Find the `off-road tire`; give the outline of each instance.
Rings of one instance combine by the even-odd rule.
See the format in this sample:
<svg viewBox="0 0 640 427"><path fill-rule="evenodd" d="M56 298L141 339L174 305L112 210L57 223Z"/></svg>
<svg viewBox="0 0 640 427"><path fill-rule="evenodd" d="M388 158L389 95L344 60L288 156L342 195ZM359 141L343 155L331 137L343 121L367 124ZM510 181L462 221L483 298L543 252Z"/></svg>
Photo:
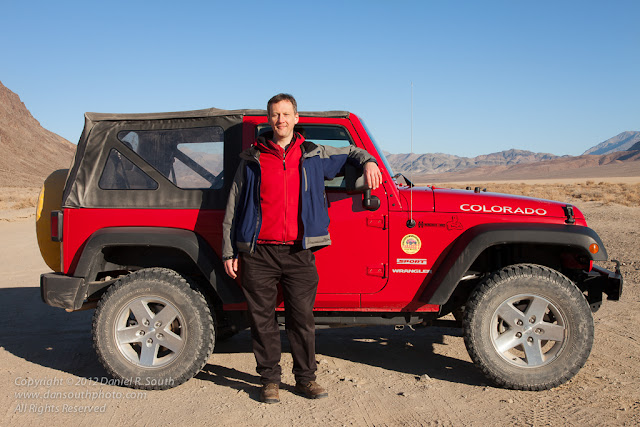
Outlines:
<svg viewBox="0 0 640 427"><path fill-rule="evenodd" d="M465 306L463 329L465 345L472 360L492 382L501 387L524 390L541 390L553 388L571 379L585 363L590 353L594 337L593 318L585 297L569 279L560 273L547 267L530 264L519 264L506 267L492 274L475 288Z"/></svg>
<svg viewBox="0 0 640 427"><path fill-rule="evenodd" d="M94 315L92 327L94 347L101 363L118 385L142 389L168 389L184 383L200 371L212 353L215 341L215 319L203 295L191 282L172 270L161 268L149 268L132 273L119 280L107 290L100 300Z"/></svg>

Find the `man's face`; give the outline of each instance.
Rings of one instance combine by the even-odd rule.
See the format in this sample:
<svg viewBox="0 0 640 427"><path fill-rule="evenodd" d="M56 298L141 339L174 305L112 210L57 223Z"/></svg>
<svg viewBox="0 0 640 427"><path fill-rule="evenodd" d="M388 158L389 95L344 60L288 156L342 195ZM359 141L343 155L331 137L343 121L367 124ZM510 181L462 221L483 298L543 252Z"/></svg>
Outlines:
<svg viewBox="0 0 640 427"><path fill-rule="evenodd" d="M295 111L291 102L286 100L284 100L277 103L272 104L268 119L268 122L271 126L274 133L274 137L276 140L289 139L292 137L294 130L294 126L298 123L299 117Z"/></svg>

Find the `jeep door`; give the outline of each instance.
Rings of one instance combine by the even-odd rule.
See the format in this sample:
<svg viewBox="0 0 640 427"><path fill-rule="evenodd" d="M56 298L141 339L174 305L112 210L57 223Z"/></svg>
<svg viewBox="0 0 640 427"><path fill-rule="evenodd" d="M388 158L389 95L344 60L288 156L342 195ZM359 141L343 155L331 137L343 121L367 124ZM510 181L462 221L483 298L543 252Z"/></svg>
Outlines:
<svg viewBox="0 0 640 427"><path fill-rule="evenodd" d="M330 220L329 230L332 244L315 252L320 280L316 302L316 309L360 307L360 294L377 292L385 286L388 276L388 230L387 221L388 203L386 194L382 186L371 193L380 199L380 207L375 211L365 210L362 205L363 194L347 194L343 176L325 182L325 186ZM304 131L306 139L318 144L342 147L350 145L364 147L349 121L333 119L332 123L305 123L302 116L300 126Z"/></svg>

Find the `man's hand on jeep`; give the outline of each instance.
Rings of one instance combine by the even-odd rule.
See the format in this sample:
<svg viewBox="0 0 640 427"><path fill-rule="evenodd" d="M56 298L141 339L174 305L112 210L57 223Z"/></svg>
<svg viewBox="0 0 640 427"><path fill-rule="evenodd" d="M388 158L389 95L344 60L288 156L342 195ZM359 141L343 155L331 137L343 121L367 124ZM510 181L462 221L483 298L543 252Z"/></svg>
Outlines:
<svg viewBox="0 0 640 427"><path fill-rule="evenodd" d="M230 277L234 279L237 277L238 265L238 260L239 259L235 258L234 259L226 260L224 261L224 265L225 271Z"/></svg>
<svg viewBox="0 0 640 427"><path fill-rule="evenodd" d="M364 164L364 174L366 182L369 188L373 189L377 189L382 183L382 175L378 166L376 163L371 161Z"/></svg>

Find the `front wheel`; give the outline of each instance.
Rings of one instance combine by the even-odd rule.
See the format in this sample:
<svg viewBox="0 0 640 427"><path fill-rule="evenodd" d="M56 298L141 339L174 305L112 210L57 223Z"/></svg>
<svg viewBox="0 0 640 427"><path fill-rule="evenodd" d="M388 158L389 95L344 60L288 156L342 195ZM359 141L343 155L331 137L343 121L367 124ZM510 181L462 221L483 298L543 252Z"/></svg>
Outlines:
<svg viewBox="0 0 640 427"><path fill-rule="evenodd" d="M503 268L486 279L473 291L465 307L463 326L465 344L471 358L487 377L499 386L523 390L539 390L550 389L571 379L585 363L591 351L594 335L593 318L589 307L582 293L568 278L556 271L543 266L528 264L520 264Z"/></svg>
<svg viewBox="0 0 640 427"><path fill-rule="evenodd" d="M214 318L203 295L184 278L174 271L168 269L155 268L140 270L123 278L110 287L100 300L93 319L93 333L94 347L102 364L117 384L142 389L168 389L183 383L199 372L212 352L215 340Z"/></svg>

